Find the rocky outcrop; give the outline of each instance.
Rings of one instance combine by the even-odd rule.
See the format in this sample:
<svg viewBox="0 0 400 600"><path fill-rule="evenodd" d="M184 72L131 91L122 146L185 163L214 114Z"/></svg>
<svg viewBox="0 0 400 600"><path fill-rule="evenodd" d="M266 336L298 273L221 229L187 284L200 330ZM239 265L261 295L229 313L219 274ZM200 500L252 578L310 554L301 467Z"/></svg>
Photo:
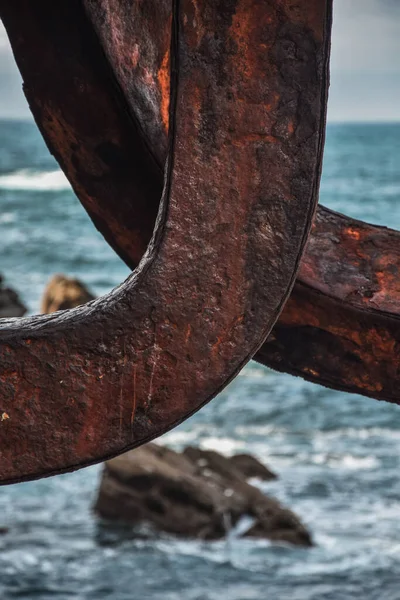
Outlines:
<svg viewBox="0 0 400 600"><path fill-rule="evenodd" d="M3 278L0 274L0 318L4 318L21 317L27 312L27 308L24 305L15 291L9 288L4 286Z"/></svg>
<svg viewBox="0 0 400 600"><path fill-rule="evenodd" d="M252 478L257 478L264 481L276 479L276 475L253 456L246 454L238 454L228 458L222 455L218 452L191 447L187 447L183 452L189 459L203 469L211 469L213 472L221 474L229 478L243 481Z"/></svg>
<svg viewBox="0 0 400 600"><path fill-rule="evenodd" d="M50 280L45 289L42 300L41 309L41 313L51 313L61 310L73 308L90 301L95 298L82 282L77 279L68 277L62 274L56 274Z"/></svg>
<svg viewBox="0 0 400 600"><path fill-rule="evenodd" d="M306 546L312 545L311 536L300 521L291 511L284 508L275 500L266 496L257 488L246 481L248 476L257 476L269 479L274 476L255 459L246 455L230 458L225 457L216 452L204 451L194 448L188 448L181 454L164 447L151 443L109 461L105 464L95 510L102 518L135 524L148 523L158 530L181 536L210 540L223 538L231 528L241 530L240 524L246 522L243 535Z"/></svg>

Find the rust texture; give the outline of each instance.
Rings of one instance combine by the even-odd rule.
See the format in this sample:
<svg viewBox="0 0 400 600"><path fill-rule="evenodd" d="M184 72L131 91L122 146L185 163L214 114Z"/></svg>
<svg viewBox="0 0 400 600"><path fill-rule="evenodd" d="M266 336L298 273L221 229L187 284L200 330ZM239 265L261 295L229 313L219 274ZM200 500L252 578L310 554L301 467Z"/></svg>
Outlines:
<svg viewBox="0 0 400 600"><path fill-rule="evenodd" d="M101 40L102 47L119 84L151 150L159 164L163 165L167 156L168 142L170 88L170 54L172 11L172 0L151 0L144 2L140 0L82 0L88 15ZM199 10L200 4L194 3L194 11Z"/></svg>
<svg viewBox="0 0 400 600"><path fill-rule="evenodd" d="M293 292L269 338L256 355L256 359L278 370L291 373L336 389L358 393L378 399L399 403L400 327L400 233L383 227L372 226L321 208L318 212Z"/></svg>
<svg viewBox="0 0 400 600"><path fill-rule="evenodd" d="M320 206L306 253L292 294L272 334L254 358L266 365L330 387L398 403L398 330L399 288L397 276L398 252L398 233L383 228L372 227L333 213ZM134 125L126 118L122 125L133 137L133 144L141 144L135 138L139 130L146 141L151 157L146 152L142 157L155 170L153 177L154 189L137 189L133 180L130 196L126 202L126 195L92 195L93 208L86 203L78 173L66 172L72 182L77 179L76 191L99 229L128 265L134 268L151 236L156 208L159 202L167 144L169 92L169 56L171 9L171 0L145 3L122 0L104 0L97 2L85 1L86 10L95 27L105 53L128 106ZM70 115L70 120L57 137L46 135L61 164L68 162L68 154L72 153L67 143L69 129L75 125L74 136L80 140L80 148L89 156L92 150L84 129L78 125L92 115L90 94L83 98L72 85L76 70L74 45L79 43L81 28L74 36L70 35L58 49L57 61L64 51L62 78L67 94L52 100L54 107L67 95L71 100L68 106L61 104L64 120ZM92 69L100 69L99 61L104 59L100 50L93 56L99 42L91 35L89 51L79 58L83 81L93 79ZM108 75L98 80L96 98L106 98L115 88ZM59 72L58 63L42 63L40 74L45 85ZM26 81L30 75L35 55L30 53L20 66ZM45 134L49 123L32 104L32 108ZM96 211L105 211L109 205L113 219L96 220ZM141 243L139 248L131 247L129 241L140 231ZM30 20L20 21L14 31L16 35ZM111 128L104 119L102 134L103 138ZM13 42L17 58L25 49ZM74 114L77 110L86 117L77 123ZM110 171L110 185L114 185L115 172ZM113 112L109 109L103 116L112 119ZM56 43L47 35L43 43ZM120 96L115 111L125 101ZM45 50L51 54L52 47L46 46ZM38 53L43 51L40 45L36 45ZM72 12L78 15L76 4ZM98 134L95 122L92 130Z"/></svg>
<svg viewBox="0 0 400 600"><path fill-rule="evenodd" d="M399 261L399 234L384 228L370 226L334 213L320 206L307 249L291 296L271 335L254 358L260 362L275 369L293 374L326 386L399 403L398 389L400 288L398 275ZM160 107L168 101L169 86L165 82L165 73L160 70L160 65L167 52L169 20L164 17L170 14L171 0L159 0L160 12L150 11L158 30L163 29L163 35L152 34L151 44L157 43L158 62L150 61L147 50L149 27L143 25L147 16L141 9L142 3L125 0L103 0L99 3L86 0L87 10L125 95L129 98L130 110L140 119L141 115L138 109L147 103L146 122L148 128L146 134L150 148L161 167L165 159L167 127L162 127ZM136 73L137 82L126 78L116 62L128 64L132 44L141 69ZM151 90L155 86L159 103L156 109L149 101L148 81ZM113 21L111 7L119 6L125 20ZM130 267L136 266L131 256ZM288 53L292 47L286 41ZM298 7L291 5L294 13ZM308 18L314 18L311 10ZM121 29L125 34L117 35Z"/></svg>
<svg viewBox="0 0 400 600"><path fill-rule="evenodd" d="M96 226L123 260L137 264L144 253L152 234L162 191L162 177L160 169L143 139L140 128L118 87L114 74L104 57L104 53L86 16L80 0L44 1L37 2L0 0L0 13L10 39L16 61L24 81L24 91L35 119L46 142L67 176L74 190Z"/></svg>
<svg viewBox="0 0 400 600"><path fill-rule="evenodd" d="M162 202L155 235L140 266L124 284L103 298L69 311L0 323L0 366L1 410L9 416L0 426L1 483L9 483L70 470L107 458L151 440L189 416L222 389L253 355L270 331L289 295L311 223L320 177L326 101L327 63L331 17L329 1L309 0L305 18L299 2L267 3L263 0L201 1L182 0L174 2L170 123L170 149ZM11 35L20 66L35 46L28 42L23 49L23 36L14 32L29 11L45 21L48 34L59 35L59 52L66 36L65 22L58 17L72 5L71 0L60 1L52 11L52 2L13 1L0 3L0 12ZM41 85L30 91L31 107L40 118ZM138 173L132 168L132 190ZM102 115L105 129L107 112ZM121 98L116 86L115 98Z"/></svg>

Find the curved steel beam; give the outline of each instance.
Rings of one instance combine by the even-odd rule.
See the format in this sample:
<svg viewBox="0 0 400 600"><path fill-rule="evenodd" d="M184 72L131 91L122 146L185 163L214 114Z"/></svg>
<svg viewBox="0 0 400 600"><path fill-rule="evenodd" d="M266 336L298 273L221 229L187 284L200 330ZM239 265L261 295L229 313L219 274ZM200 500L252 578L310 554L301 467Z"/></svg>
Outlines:
<svg viewBox="0 0 400 600"><path fill-rule="evenodd" d="M321 161L321 138L324 125L327 67L317 62L329 42L330 13L320 8L325 2L313 0L317 13L314 23L298 21L294 31L283 12L273 7L266 12L265 0L205 1L197 4L196 24L189 17L194 6L191 0L176 0L174 16L171 144L161 209L153 240L137 271L122 285L107 296L71 311L0 323L0 360L1 412L7 416L0 422L0 482L9 483L70 470L113 456L152 439L188 417L221 390L252 356L269 332L289 294L308 233L316 201ZM61 53L66 34L65 19L69 13L71 27L80 4L74 0L34 3L27 0L0 3L1 14L10 32L18 19L31 15L29 26L44 17ZM289 72L282 73L279 58L294 34L303 43L301 57L291 56ZM300 134L277 136L274 144L259 143L285 119L289 120ZM36 95L37 104L51 113L52 105L42 102L38 71L29 83L31 97ZM281 41L278 50L264 51L266 30ZM279 96L266 124L260 118L266 103ZM63 111L56 111L52 126L59 132L65 122ZM251 120L257 141L248 138L248 124ZM113 151L103 154L113 169ZM85 94L86 80L76 86ZM15 46L25 44L20 33ZM268 169L268 187L263 176Z"/></svg>
<svg viewBox="0 0 400 600"><path fill-rule="evenodd" d="M400 234L385 228L371 226L332 212L320 206L293 291L272 333L254 358L265 365L329 387L399 403L399 329L400 295L397 275L400 271ZM169 77L167 68L169 57L170 0L160 0L156 3L129 2L125 0L85 0L86 8L132 113L142 123L144 136L157 163L163 165L168 128ZM314 8L308 5L298 6L290 5L298 11L305 12L312 18ZM128 263L132 268L135 264L133 255ZM284 10L284 3L277 3Z"/></svg>
<svg viewBox="0 0 400 600"><path fill-rule="evenodd" d="M88 24L76 30L68 23L69 35L53 61L54 41L39 20L21 37L35 49L19 67L30 75L34 60L41 64L41 95L45 85L53 113L59 103L66 122L58 137L53 133L51 112L38 110L34 86L26 89L33 111L44 134L96 225L129 266L135 267L150 237L162 183L162 167L166 154L168 126L169 83L169 55L171 12L171 0L141 3L124 0L86 1L86 9L101 41L110 69ZM293 291L272 333L254 358L267 366L290 373L329 387L398 403L399 323L400 300L396 274L399 270L399 234L386 228L374 227L334 213L320 206ZM110 167L98 161L97 171L102 169L98 189L94 189L90 178L82 177L82 168L88 164L88 156L95 156L99 130L105 143L109 131L116 139L118 128L110 126L115 119L122 133L132 131L126 147L121 144L120 155L129 154L129 144L136 147L135 154L142 163L137 170L146 175L143 182L154 185L153 190L135 186L141 179L128 180L125 194L119 187L122 181ZM97 118L106 113L97 109L99 99L107 108L107 127L102 130ZM77 64L81 70L80 78L89 83L86 96L76 83ZM117 94L109 96L109 90L115 88L114 73L127 104ZM130 247L130 233L142 237L139 247ZM67 144L71 130L80 143L78 148ZM17 59L26 49L17 48ZM98 220L97 213L103 211L104 219ZM140 139L147 140L150 152ZM90 137L90 131L96 135L95 142ZM87 202L86 197L92 198L92 206ZM71 169L71 163L80 167ZM54 98L58 90L64 91ZM38 43L38 33L43 43Z"/></svg>
<svg viewBox="0 0 400 600"><path fill-rule="evenodd" d="M0 14L9 36L16 61L24 81L24 91L37 124L47 144L69 179L78 197L96 226L124 261L137 265L145 252L152 235L162 193L163 179L160 169L143 139L140 126L130 113L128 105L118 89L118 85L79 0L62 0L56 3L46 0L36 2L0 0Z"/></svg>
<svg viewBox="0 0 400 600"><path fill-rule="evenodd" d="M329 387L393 402L400 402L399 389L400 293L398 274L400 270L400 234L381 227L374 227L332 212L320 206L292 294L271 334L254 358L260 362L277 370L290 373ZM168 131L168 112L169 84L168 67L171 0L148 2L145 9L140 3L126 0L84 0L87 10L114 73L134 115L143 124L143 134L158 164L163 165ZM313 18L314 7L304 2L302 6L291 3L291 9ZM283 2L275 2L284 10L290 8ZM134 64L129 64L133 48L135 57ZM286 68L283 56L281 68Z"/></svg>

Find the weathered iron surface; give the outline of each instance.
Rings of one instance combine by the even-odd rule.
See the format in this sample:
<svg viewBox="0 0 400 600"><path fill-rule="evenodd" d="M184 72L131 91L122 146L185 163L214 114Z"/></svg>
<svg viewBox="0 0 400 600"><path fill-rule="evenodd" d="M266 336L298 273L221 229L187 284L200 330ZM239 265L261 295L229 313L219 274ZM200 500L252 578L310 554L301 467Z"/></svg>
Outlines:
<svg viewBox="0 0 400 600"><path fill-rule="evenodd" d="M383 228L372 227L333 213L319 206L309 245L290 299L271 335L254 358L276 369L294 374L327 386L394 402L399 402L398 388L399 292L397 273L399 239L397 233ZM86 202L82 188L86 181L79 178L79 171L67 170L68 175L88 211L105 237L131 267L135 267L150 238L162 183L162 166L165 160L167 144L169 93L169 55L171 12L171 0L141 3L124 0L103 0L97 3L86 0L85 5L128 106L132 120L127 119L127 110L119 109L124 100L119 98L115 108L125 132L130 131L130 144L141 144L136 138L140 121L143 136L150 149L150 160L146 151L139 156L153 168L153 189L128 187L128 194L91 194L93 206ZM75 80L76 66L74 59L80 46L81 27L58 48L57 61L64 51L62 81L66 94L57 99L51 98L54 107L66 97L71 101L61 106L64 120L71 119L57 137L47 134L48 121L32 106L44 133L65 168L64 154L73 154L66 141L69 128L75 127L74 137L80 140L80 146L87 156L91 155L92 147L85 128L87 117L97 119L97 113L87 110L92 101L89 94L84 98L78 87L71 85ZM111 85L108 70L98 62L105 57L98 48L98 42L91 34L85 41L91 48L79 57L82 81L94 79L92 70L107 72L92 91L96 98L107 98L115 83ZM39 75L46 85L60 72L57 63L39 62L42 66ZM36 56L30 52L20 67L26 79L30 77ZM98 222L94 210L105 211L108 206L113 216ZM135 239L136 232L140 232L141 244L139 248L131 247L129 231ZM107 165L103 165L112 186L117 175ZM67 25L71 28L77 21L77 4L69 5L75 16ZM52 47L36 45L35 52L52 53ZM105 119L102 135L105 139L111 129ZM15 35L26 25L31 21L19 22ZM113 111L109 108L103 116L112 119ZM47 34L42 43L51 44L51 38ZM18 46L17 57L27 50ZM34 28L26 27L31 35L36 35ZM98 122L93 122L93 131L97 133ZM51 85L48 93L55 94L55 88ZM76 111L83 116L79 121L75 116ZM111 93L110 105L115 102Z"/></svg>
<svg viewBox="0 0 400 600"><path fill-rule="evenodd" d="M84 11L81 0L41 1L17 0L12 2L0 0L0 13L10 39L16 61L24 81L24 91L33 114L43 136L68 178L81 202L90 215L95 225L105 236L110 244L123 260L137 264L144 253L152 234L162 192L162 176L159 168L141 135L141 130L118 87L115 77Z"/></svg>
<svg viewBox="0 0 400 600"><path fill-rule="evenodd" d="M294 374L324 385L349 392L355 392L378 399L399 403L400 367L400 233L383 227L372 226L321 208L318 212L293 292L269 338L256 355L256 359L276 369Z"/></svg>
<svg viewBox="0 0 400 600"><path fill-rule="evenodd" d="M303 18L299 2L266 3L262 0L237 0L233 2L206 0L194 4L189 0L174 3L173 68L169 159L159 220L152 243L138 270L122 285L104 298L70 311L2 323L0 331L1 447L0 479L3 484L70 470L113 456L152 439L189 416L222 389L255 352L269 332L289 294L311 222L319 183L326 100L327 63L324 59L328 48L331 18L328 1L309 0L307 18ZM67 33L57 15L72 5L71 0L60 1L53 11L51 1L42 2L40 9L28 0L0 3L6 27L15 32L24 10L49 19L49 29L60 27L60 51ZM39 114L41 91L40 86L30 91L32 108ZM21 36L15 33L14 47L21 52L19 64L24 64ZM138 176L133 168L132 181Z"/></svg>
<svg viewBox="0 0 400 600"><path fill-rule="evenodd" d="M327 386L399 403L399 344L400 281L398 277L400 238L399 234L384 228L373 227L334 213L320 206L305 255L291 296L271 335L254 358L262 363L278 370L288 372ZM141 121L146 114L144 133L152 151L161 168L164 161L168 124L162 109L168 102L169 81L166 77L165 64L168 60L169 18L171 7L171 0L160 0L156 3L160 10L156 10L150 0L144 8L142 3L125 0L102 0L98 2L86 0L87 10L122 89L129 102L130 109ZM135 51L135 69L128 69L133 47ZM128 264L135 267L133 256ZM302 11L308 12L309 7L304 5Z"/></svg>
<svg viewBox="0 0 400 600"><path fill-rule="evenodd" d="M93 25L118 83L136 120L139 124L153 154L160 165L164 165L168 147L169 107L170 95L170 57L172 10L173 0L149 0L145 2L141 0L82 0L90 21ZM196 11L201 10L201 3L195 2L188 18L196 19Z"/></svg>

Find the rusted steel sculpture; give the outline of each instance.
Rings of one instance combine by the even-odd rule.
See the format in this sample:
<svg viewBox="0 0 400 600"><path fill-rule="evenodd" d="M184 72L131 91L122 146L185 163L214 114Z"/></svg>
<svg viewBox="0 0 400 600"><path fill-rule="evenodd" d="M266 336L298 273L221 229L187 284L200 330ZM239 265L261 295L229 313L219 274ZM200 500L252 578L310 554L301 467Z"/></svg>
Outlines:
<svg viewBox="0 0 400 600"><path fill-rule="evenodd" d="M127 103L117 89L116 81L83 8L81 0L63 0L56 2L41 0L37 2L0 0L0 15L7 30L17 63L24 80L24 91L35 119L46 141L72 184L77 195L98 229L106 235L108 241L125 261L133 261L137 265L144 253L152 235L162 193L162 174L140 134L140 125L130 116Z"/></svg>
<svg viewBox="0 0 400 600"><path fill-rule="evenodd" d="M400 289L396 279L399 267L399 234L382 227L373 227L334 213L320 206L305 255L302 261L295 287L274 330L254 358L267 366L297 375L326 386L393 402L399 402L398 386L399 340ZM162 0L144 11L140 4L121 0L103 0L96 2L85 1L87 9L113 71L135 117L142 125L144 137L159 166L159 182L166 154L168 123L168 104L169 82L167 69L171 0ZM298 40L294 37L287 43L285 59L288 63ZM113 231L102 232L116 246ZM129 69L132 47L137 58ZM303 4L301 10L312 14L312 8ZM132 255L128 263L133 269L135 262ZM286 130L282 122L279 135Z"/></svg>
<svg viewBox="0 0 400 600"><path fill-rule="evenodd" d="M82 4L75 2L63 17L69 33L59 45L60 23L56 29L46 10L18 7L29 12L24 22L12 21L9 29L17 58L26 82L26 91L38 123L92 219L111 245L132 269L137 265L151 237L162 188L163 166L167 152L168 112L170 87L169 68L170 56L171 0L149 1L145 3L122 0L104 0L93 2L87 0ZM272 333L254 358L265 364L327 386L398 403L399 292L396 274L398 270L398 233L383 228L368 226L320 207L292 295ZM294 17L292 35L284 39L285 49L280 58L283 69L289 69L292 49L297 42ZM288 133L283 121L273 134L279 136ZM280 37L274 41L275 52L279 52ZM132 155L136 157L133 167L127 158ZM35 71L34 64L41 64L40 73ZM124 163L129 175L122 176ZM41 110L43 103L52 110Z"/></svg>
<svg viewBox="0 0 400 600"><path fill-rule="evenodd" d="M125 283L105 297L74 310L16 321L5 321L0 328L0 364L1 408L8 417L0 426L1 478L2 484L52 474L96 462L146 442L182 421L218 393L254 354L268 335L290 292L309 230L318 192L324 132L331 9L329 0L309 0L306 13L294 0L267 3L263 0L217 1L175 0L173 6L172 65L169 146L163 197L154 236L138 269ZM57 145L62 166L101 223L104 213L96 211L105 193L116 202L120 191L149 189L136 161L144 160L148 179L147 152L117 85L113 94L101 96L93 107L101 116L86 112L69 121L72 99L63 98L64 88L52 92L63 79L44 83L40 75L41 64L30 59L35 48L30 31L42 32L44 46L51 39L55 56L45 60L69 66L63 50L75 26L76 52L84 63L76 77L75 90L85 100L111 72L103 66L87 81L84 56L92 51L92 42L86 47L81 33L91 32L80 2L72 0L34 2L28 0L0 1L0 13L11 38L21 71L30 73L24 80L31 106L47 139ZM79 133L85 126L91 149L81 147ZM132 247L140 254L141 229ZM298 49L287 57L295 38ZM120 130L123 118L127 130Z"/></svg>
<svg viewBox="0 0 400 600"><path fill-rule="evenodd" d="M302 261L294 290L270 336L254 357L261 363L330 387L398 403L398 367L400 356L396 340L400 339L399 319L400 305L400 290L397 280L400 235L385 228L371 226L332 212L320 205L305 256ZM132 113L141 124L144 138L159 166L159 183L167 147L169 80L166 65L168 61L171 0L162 0L144 10L139 3L132 3L125 0L102 0L98 3L86 0L87 10ZM116 232L102 232L115 245ZM135 56L134 65L128 69L133 47ZM288 61L293 47L288 44L286 51ZM135 267L135 261L132 255L128 266Z"/></svg>
<svg viewBox="0 0 400 600"><path fill-rule="evenodd" d="M256 355L256 359L278 370L301 376L311 381L348 392L355 392L374 398L399 404L400 334L400 233L386 228L373 226L321 208L317 215L295 287L272 333Z"/></svg>

